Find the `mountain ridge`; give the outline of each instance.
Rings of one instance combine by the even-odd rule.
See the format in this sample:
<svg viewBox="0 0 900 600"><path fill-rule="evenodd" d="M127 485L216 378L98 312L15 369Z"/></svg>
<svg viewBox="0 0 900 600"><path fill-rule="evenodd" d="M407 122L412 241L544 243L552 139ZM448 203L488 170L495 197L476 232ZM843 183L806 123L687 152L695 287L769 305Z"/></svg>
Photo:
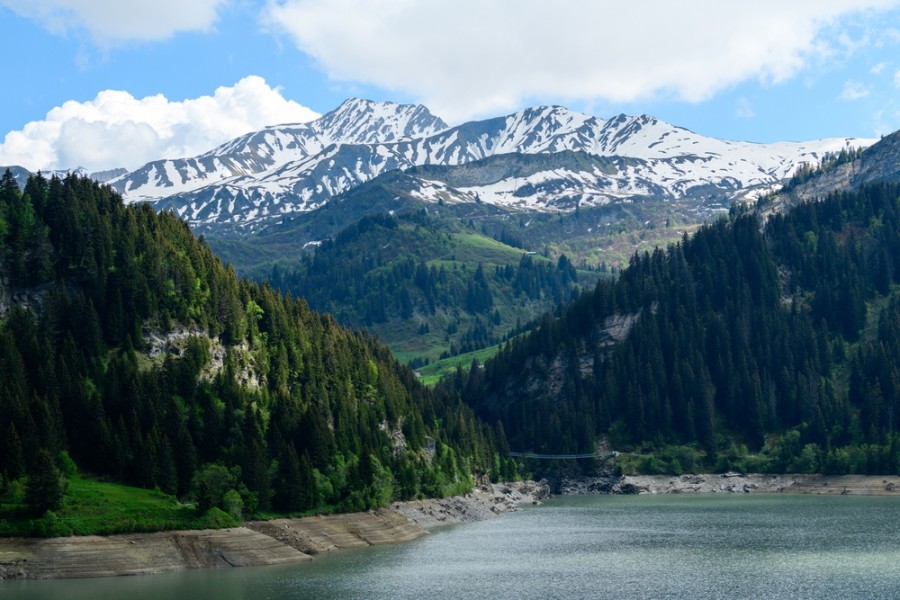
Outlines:
<svg viewBox="0 0 900 600"><path fill-rule="evenodd" d="M647 115L632 117L622 114L606 120L557 106L537 106L504 116L449 127L425 107L350 99L320 118L307 124L269 127L232 140L198 157L156 161L109 183L129 201L149 201L188 220L195 229L251 231L288 215L320 208L332 198L389 171L427 165L455 166L503 154L551 154L568 151L643 161L619 173L608 186L620 193L608 195L585 193L582 200L600 205L650 193L675 198L687 196L695 189L707 189L731 199L761 194L786 181L801 164L818 163L825 154L856 145L867 146L872 141L850 138L764 144L716 140L664 122ZM547 210L573 210L555 205ZM584 188L596 187L594 178ZM504 197L494 197L502 205Z"/></svg>
<svg viewBox="0 0 900 600"><path fill-rule="evenodd" d="M780 204L792 205L805 201L821 198L831 193L846 190L856 190L867 184L896 182L900 181L900 130L885 136L864 150L853 154L843 153L833 157L817 168L811 168L807 174L800 173L791 180L780 193Z"/></svg>
<svg viewBox="0 0 900 600"><path fill-rule="evenodd" d="M192 191L209 184L227 181L235 177L255 175L276 167L317 154L339 141L346 143L380 143L400 139L405 135L420 135L424 132L446 129L446 124L429 113L425 107L392 103L378 103L350 98L332 111L309 123L270 126L244 135L224 143L197 157L153 161L127 175L113 180L110 184L129 200L151 200L160 198L159 187L174 194ZM181 188L173 178L176 174L180 176ZM191 182L191 173L201 183ZM152 177L160 185L151 185Z"/></svg>

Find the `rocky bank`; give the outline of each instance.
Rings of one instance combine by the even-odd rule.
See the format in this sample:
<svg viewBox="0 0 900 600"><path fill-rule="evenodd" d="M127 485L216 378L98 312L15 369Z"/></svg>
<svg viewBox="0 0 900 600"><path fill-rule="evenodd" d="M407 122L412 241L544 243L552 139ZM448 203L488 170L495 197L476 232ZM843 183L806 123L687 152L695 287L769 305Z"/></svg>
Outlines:
<svg viewBox="0 0 900 600"><path fill-rule="evenodd" d="M447 525L479 521L489 519L517 509L522 504L538 503L550 496L550 487L547 482L524 481L498 484L484 484L477 487L470 493L463 496L395 503L391 505L391 509L427 529Z"/></svg>
<svg viewBox="0 0 900 600"><path fill-rule="evenodd" d="M900 495L900 476L872 476L854 475L834 476L795 474L758 474L726 473L722 474L697 474L677 476L657 475L632 475L589 478L570 478L561 480L555 487L554 492L567 495L615 494L670 494L693 493L781 493L835 495Z"/></svg>
<svg viewBox="0 0 900 600"><path fill-rule="evenodd" d="M306 561L316 554L371 545L409 541L425 535L434 527L478 521L496 517L516 509L523 503L538 503L550 496L551 486L544 482L525 481L501 484L483 483L464 496L394 503L388 507L368 512L248 522L239 528L106 536L90 536L42 539L0 538L0 580L21 578L32 579L94 577L156 573L201 568L272 565ZM569 495L604 494L773 493L848 495L900 495L900 476L865 476L777 475L729 473L710 475L654 476L633 476L562 479L553 486L554 493Z"/></svg>

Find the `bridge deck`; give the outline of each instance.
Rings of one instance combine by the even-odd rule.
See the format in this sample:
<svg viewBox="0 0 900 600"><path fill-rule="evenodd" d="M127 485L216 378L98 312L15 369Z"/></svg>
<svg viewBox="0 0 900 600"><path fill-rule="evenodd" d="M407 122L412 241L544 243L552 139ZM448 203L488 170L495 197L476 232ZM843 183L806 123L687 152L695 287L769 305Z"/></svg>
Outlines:
<svg viewBox="0 0 900 600"><path fill-rule="evenodd" d="M516 452L510 451L510 456L520 458L544 460L573 460L591 458L605 458L619 455L614 451L600 451L592 453L576 454L541 454L530 452Z"/></svg>

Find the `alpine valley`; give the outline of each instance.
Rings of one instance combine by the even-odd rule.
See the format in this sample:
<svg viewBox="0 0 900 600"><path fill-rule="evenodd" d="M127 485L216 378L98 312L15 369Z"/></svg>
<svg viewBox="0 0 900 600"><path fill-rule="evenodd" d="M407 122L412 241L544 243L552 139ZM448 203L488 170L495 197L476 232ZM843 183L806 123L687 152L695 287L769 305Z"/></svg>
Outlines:
<svg viewBox="0 0 900 600"><path fill-rule="evenodd" d="M546 311L627 264L633 253L672 243L728 210L734 202L752 202L786 182L799 168L870 145L873 140L845 139L759 144L712 139L649 117L620 115L606 120L555 106L540 106L505 116L450 127L423 107L352 99L313 122L269 127L244 135L196 157L158 160L108 182L129 202L146 202L184 218L237 271L307 299L313 308L334 313L344 324L367 328L391 346L397 356L418 367L451 356L451 362L429 367L423 373L440 373L522 330Z"/></svg>
<svg viewBox="0 0 900 600"><path fill-rule="evenodd" d="M382 508L396 500L465 494L478 485L524 477L719 472L896 474L900 468L900 444L895 407L900 396L900 132L880 139L762 145L712 140L646 117L601 120L552 107L450 128L423 108L352 100L312 123L269 128L232 141L198 158L155 162L103 185L77 174L45 176L5 170L0 185L0 535L49 536L232 526L242 519ZM481 348L430 388L401 362L430 359ZM529 450L556 456L610 451L614 461L536 461L520 453ZM393 353L374 336L345 324L366 326L392 345ZM0 557L13 577L21 564Z"/></svg>

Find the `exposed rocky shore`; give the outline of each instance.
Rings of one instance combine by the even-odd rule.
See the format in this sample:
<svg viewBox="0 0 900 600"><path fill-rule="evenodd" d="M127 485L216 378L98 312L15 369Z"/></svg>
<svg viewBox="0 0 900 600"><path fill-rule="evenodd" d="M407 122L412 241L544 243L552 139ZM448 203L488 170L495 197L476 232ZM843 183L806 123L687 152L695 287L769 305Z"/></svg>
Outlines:
<svg viewBox="0 0 900 600"><path fill-rule="evenodd" d="M561 480L553 490L557 493L567 495L615 494L669 494L692 493L781 493L835 495L900 495L900 476L873 476L853 475L835 476L792 474L757 474L727 473L723 474L697 474L677 476L657 475L632 475L589 478L570 478Z"/></svg>
<svg viewBox="0 0 900 600"><path fill-rule="evenodd" d="M496 517L516 509L522 504L538 503L550 496L551 488L546 482L525 481L501 484L482 484L465 496L394 503L389 507L367 512L264 521L251 521L238 528L105 536L89 536L43 539L0 538L0 580L21 578L38 579L93 577L146 574L200 568L273 565L306 561L316 554L371 545L409 541L425 535L434 527L478 521ZM845 495L900 495L900 476L864 476L778 475L729 473L710 475L598 477L562 479L554 485L553 493L568 495L613 494L769 493Z"/></svg>
<svg viewBox="0 0 900 600"><path fill-rule="evenodd" d="M0 579L38 579L95 577L157 573L199 568L272 565L306 561L314 554L364 546L409 541L427 534L428 529L438 526L476 521L495 517L517 508L519 504L536 502L550 495L547 483L516 482L511 484L482 485L466 496L397 503L377 511L266 521L251 521L238 528L103 536L78 536L46 539L0 538Z"/></svg>
<svg viewBox="0 0 900 600"><path fill-rule="evenodd" d="M509 483L480 485L467 495L440 499L432 499L395 503L391 505L391 509L427 529L447 525L479 521L489 519L517 509L522 504L539 503L550 496L550 485L546 482L523 481Z"/></svg>

